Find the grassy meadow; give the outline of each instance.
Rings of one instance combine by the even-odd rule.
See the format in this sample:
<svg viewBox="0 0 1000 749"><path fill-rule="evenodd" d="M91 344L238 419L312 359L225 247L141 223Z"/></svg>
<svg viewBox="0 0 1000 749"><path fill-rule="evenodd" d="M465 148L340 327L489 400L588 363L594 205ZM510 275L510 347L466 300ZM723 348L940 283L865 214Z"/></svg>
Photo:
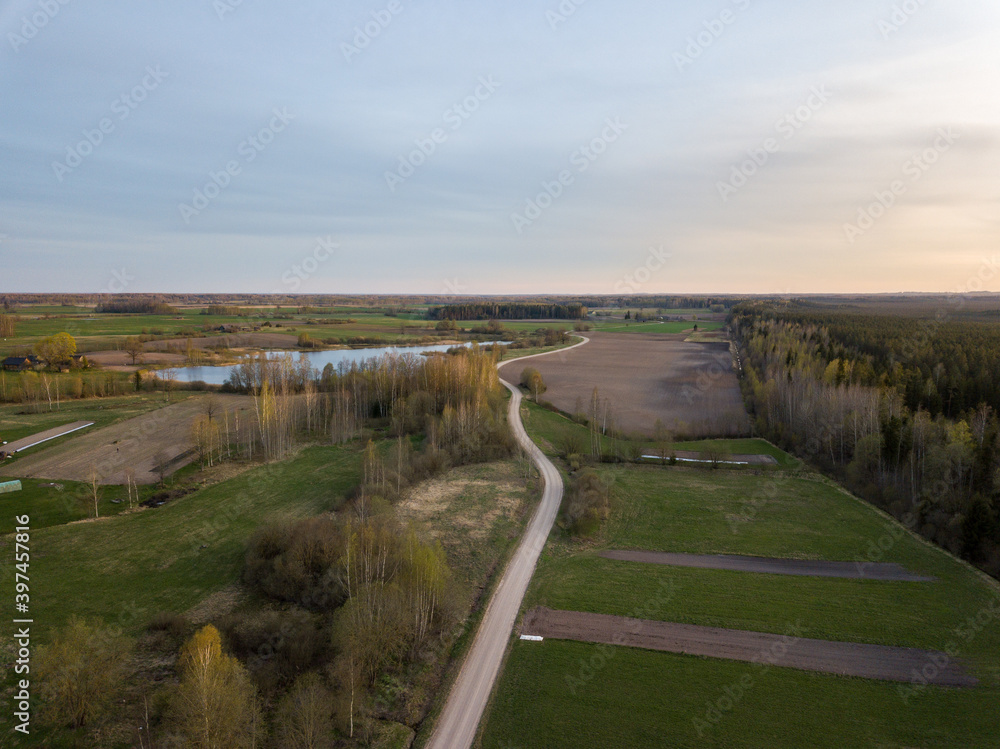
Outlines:
<svg viewBox="0 0 1000 749"><path fill-rule="evenodd" d="M523 605L621 615L710 626L954 652L981 684L973 689L927 688L715 659L564 641L514 642L481 731L481 747L804 747L986 747L995 745L1000 694L1000 586L940 550L909 534L901 525L812 473L777 469L766 471L623 465L597 468L612 488L612 515L595 537L574 541L558 528L551 535ZM938 578L924 583L797 577L682 568L609 560L596 555L603 548L739 554L864 562L897 562L910 570ZM532 411L529 432L552 438L566 425Z"/></svg>

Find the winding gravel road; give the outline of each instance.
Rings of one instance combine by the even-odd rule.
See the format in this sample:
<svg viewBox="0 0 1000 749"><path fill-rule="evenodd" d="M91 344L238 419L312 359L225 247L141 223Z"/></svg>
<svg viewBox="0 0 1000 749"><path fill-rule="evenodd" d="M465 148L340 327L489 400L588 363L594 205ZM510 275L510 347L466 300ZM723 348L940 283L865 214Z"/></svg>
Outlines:
<svg viewBox="0 0 1000 749"><path fill-rule="evenodd" d="M472 744L503 659L521 603L541 552L556 518L563 491L562 479L557 469L527 435L520 417L521 395L516 386L501 380L511 393L508 417L515 438L528 454L541 473L544 483L542 499L515 553L507 567L487 607L472 645L449 695L428 745L428 749L468 749ZM581 343L555 351L501 362L498 369L512 362L540 356L553 356L590 342L581 335Z"/></svg>

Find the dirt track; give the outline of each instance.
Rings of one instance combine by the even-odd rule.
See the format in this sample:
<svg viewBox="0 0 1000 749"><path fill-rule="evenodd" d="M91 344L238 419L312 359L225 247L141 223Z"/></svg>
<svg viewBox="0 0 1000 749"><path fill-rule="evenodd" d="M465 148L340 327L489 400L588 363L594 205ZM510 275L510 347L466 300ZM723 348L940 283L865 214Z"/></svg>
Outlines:
<svg viewBox="0 0 1000 749"><path fill-rule="evenodd" d="M13 454L30 447L82 429L86 427L91 426L94 422L84 421L79 421L37 433L25 438L11 442L5 445L0 445L0 452L8 454Z"/></svg>
<svg viewBox="0 0 1000 749"><path fill-rule="evenodd" d="M561 475L554 465L528 437L520 417L521 395L517 387L504 381L511 393L508 418L516 440L526 451L539 470L544 482L541 500L489 601L470 648L442 709L427 745L428 749L468 749L472 744L501 666L519 610L539 556L555 521L563 491ZM556 354L538 354L530 360L539 362ZM509 379L514 365L503 371L505 363L497 365ZM579 346L586 347L586 339Z"/></svg>
<svg viewBox="0 0 1000 749"><path fill-rule="evenodd" d="M592 333L590 344L561 354L513 365L505 371L513 382L519 381L521 372L526 366L536 367L548 388L542 397L567 413L588 412L593 389L597 386L601 399L608 401L616 426L626 432L640 432L651 436L657 419L676 434L693 437L742 435L749 430L749 422L743 404L727 343L686 343L683 335Z"/></svg>
<svg viewBox="0 0 1000 749"><path fill-rule="evenodd" d="M88 481L93 470L97 470L101 484L125 484L127 468L134 469L136 483L149 484L159 481L156 471L158 457L166 458L168 474L196 459L192 449L191 426L196 416L203 412L205 397L194 397L186 400L95 431L85 431L61 444L37 453L6 462L0 469L0 475L15 477ZM223 411L245 410L240 419L249 422L252 405L246 396L216 396L218 408L214 418L223 419Z"/></svg>
<svg viewBox="0 0 1000 749"><path fill-rule="evenodd" d="M926 582L936 578L917 575L894 563L843 562L829 561L785 559L732 555L705 555L644 551L608 550L597 553L601 557L617 560L684 567L788 575L861 579L884 581Z"/></svg>
<svg viewBox="0 0 1000 749"><path fill-rule="evenodd" d="M968 687L977 685L979 681L966 673L961 664L942 653L917 649L801 638L794 635L779 635L628 618L608 615L553 610L537 606L526 614L521 634L552 638L641 648L676 653L751 662L761 666L770 665L865 678L904 682L924 681L927 673L934 673L925 682L943 686Z"/></svg>

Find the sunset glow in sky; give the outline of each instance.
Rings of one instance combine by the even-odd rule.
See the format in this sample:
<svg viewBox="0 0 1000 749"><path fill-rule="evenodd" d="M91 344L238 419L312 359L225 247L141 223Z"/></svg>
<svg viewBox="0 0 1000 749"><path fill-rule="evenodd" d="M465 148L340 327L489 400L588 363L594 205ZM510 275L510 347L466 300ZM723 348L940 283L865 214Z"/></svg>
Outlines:
<svg viewBox="0 0 1000 749"><path fill-rule="evenodd" d="M646 0L465 3L402 0L266 3L261 0L182 0L166 3L0 0L0 291L508 293L962 291L1000 249L1000 6L993 0L845 0L835 3L747 0L683 3Z"/></svg>

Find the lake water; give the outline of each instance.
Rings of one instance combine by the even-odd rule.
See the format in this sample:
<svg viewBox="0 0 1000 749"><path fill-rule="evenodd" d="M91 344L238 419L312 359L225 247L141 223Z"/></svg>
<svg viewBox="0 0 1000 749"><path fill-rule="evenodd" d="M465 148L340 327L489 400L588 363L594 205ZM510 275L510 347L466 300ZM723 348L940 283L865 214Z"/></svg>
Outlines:
<svg viewBox="0 0 1000 749"><path fill-rule="evenodd" d="M325 350L304 352L270 351L264 352L272 359L291 353L293 360L297 362L300 356L304 355L314 369L321 371L330 362L336 369L340 363L358 362L390 353L419 355L425 352L445 352L456 344L431 345L396 347L380 347L357 349ZM225 383L237 365L199 366L177 368L173 368L173 379L180 382L189 382L202 381L208 384L220 385Z"/></svg>

